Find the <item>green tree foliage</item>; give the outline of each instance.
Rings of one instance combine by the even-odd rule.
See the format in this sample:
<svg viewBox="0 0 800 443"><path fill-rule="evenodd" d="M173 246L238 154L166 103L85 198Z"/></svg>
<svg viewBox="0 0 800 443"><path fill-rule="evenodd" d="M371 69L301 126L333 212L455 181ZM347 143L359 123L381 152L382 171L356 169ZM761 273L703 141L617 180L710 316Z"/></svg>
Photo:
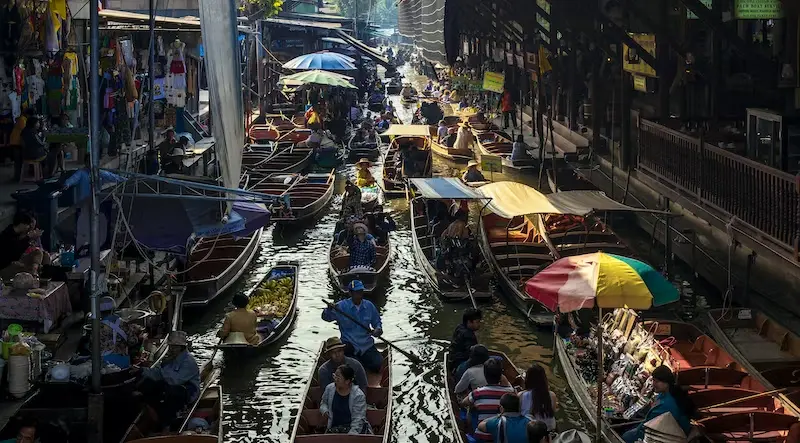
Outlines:
<svg viewBox="0 0 800 443"><path fill-rule="evenodd" d="M334 2L343 16L351 18L355 16L357 5L359 15L362 20L366 18L368 12L370 12L370 21L380 26L392 26L397 23L397 9L395 5L395 0L334 0Z"/></svg>
<svg viewBox="0 0 800 443"><path fill-rule="evenodd" d="M276 15L282 11L284 3L284 0L244 0L242 7L242 9L249 10L259 10L263 8L264 10L265 17L271 17Z"/></svg>

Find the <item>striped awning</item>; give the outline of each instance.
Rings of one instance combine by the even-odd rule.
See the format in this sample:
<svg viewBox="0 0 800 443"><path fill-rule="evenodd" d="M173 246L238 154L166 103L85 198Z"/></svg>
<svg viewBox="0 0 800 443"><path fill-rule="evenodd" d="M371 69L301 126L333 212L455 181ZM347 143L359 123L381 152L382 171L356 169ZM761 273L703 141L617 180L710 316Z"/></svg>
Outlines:
<svg viewBox="0 0 800 443"><path fill-rule="evenodd" d="M411 183L417 190L416 194L426 198L435 199L475 200L486 199L488 198L479 194L472 188L468 186L458 179L449 177L437 177L433 178L414 178L410 179Z"/></svg>

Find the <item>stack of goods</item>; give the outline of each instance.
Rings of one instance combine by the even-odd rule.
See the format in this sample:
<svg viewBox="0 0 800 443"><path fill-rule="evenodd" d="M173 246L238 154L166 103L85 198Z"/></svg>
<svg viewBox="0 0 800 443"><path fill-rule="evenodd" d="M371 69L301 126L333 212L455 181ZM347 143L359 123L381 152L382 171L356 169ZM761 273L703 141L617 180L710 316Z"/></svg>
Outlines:
<svg viewBox="0 0 800 443"><path fill-rule="evenodd" d="M259 318L282 318L287 314L292 298L294 286L292 277L288 277L276 278L272 277L267 281L262 283L261 286L254 291L249 300L247 308L254 311Z"/></svg>
<svg viewBox="0 0 800 443"><path fill-rule="evenodd" d="M671 366L667 352L659 345L650 332L642 328L640 324L633 325L636 314L629 310L619 309L604 321L603 334L604 364L603 373L605 377L603 392L602 405L606 415L615 418L629 419L649 403L653 395L652 371L661 364ZM593 329L588 337L582 338L573 336L568 347L568 351L578 372L589 386L589 391L593 398L597 398L598 357L597 352L598 341L596 336L597 330Z"/></svg>

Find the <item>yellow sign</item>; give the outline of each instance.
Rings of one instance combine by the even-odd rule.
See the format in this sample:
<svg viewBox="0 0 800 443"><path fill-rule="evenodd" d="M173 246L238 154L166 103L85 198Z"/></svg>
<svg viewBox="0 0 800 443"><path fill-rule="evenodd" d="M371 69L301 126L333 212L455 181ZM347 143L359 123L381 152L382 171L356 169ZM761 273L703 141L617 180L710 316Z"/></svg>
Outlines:
<svg viewBox="0 0 800 443"><path fill-rule="evenodd" d="M650 77L657 77L655 69L642 60L636 49L631 48L627 45L623 45L623 66L624 70L632 73ZM654 34L635 34L631 33L630 35L640 46L654 57L656 56L656 42Z"/></svg>
<svg viewBox="0 0 800 443"><path fill-rule="evenodd" d="M483 89L489 91L499 93L503 93L504 83L504 74L496 72L487 71L484 73L483 84Z"/></svg>
<svg viewBox="0 0 800 443"><path fill-rule="evenodd" d="M491 172L502 173L502 157L495 155L481 154L481 168L483 172Z"/></svg>
<svg viewBox="0 0 800 443"><path fill-rule="evenodd" d="M781 0L736 0L735 5L735 15L737 19L776 19L784 17L784 12L781 4Z"/></svg>
<svg viewBox="0 0 800 443"><path fill-rule="evenodd" d="M646 77L641 76L637 75L633 75L633 84L634 90L642 92L648 92L647 89L647 81Z"/></svg>

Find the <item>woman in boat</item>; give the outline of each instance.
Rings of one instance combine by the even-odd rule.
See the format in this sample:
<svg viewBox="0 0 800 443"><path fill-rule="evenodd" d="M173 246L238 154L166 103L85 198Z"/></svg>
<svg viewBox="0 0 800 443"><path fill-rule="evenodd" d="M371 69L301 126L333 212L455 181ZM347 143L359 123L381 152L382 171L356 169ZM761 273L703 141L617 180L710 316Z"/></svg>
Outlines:
<svg viewBox="0 0 800 443"><path fill-rule="evenodd" d="M361 190L354 183L347 179L345 186L345 194L342 205L342 218L346 220L349 216L355 216L359 219L363 217L362 199Z"/></svg>
<svg viewBox="0 0 800 443"><path fill-rule="evenodd" d="M474 141L474 137L472 132L469 123L465 122L460 125L458 130L456 140L454 144L453 148L457 150L466 150L471 149Z"/></svg>
<svg viewBox="0 0 800 443"><path fill-rule="evenodd" d="M512 146L511 161L517 161L528 160L531 158L528 152L528 145L524 142L524 138L522 134L519 134L516 139Z"/></svg>
<svg viewBox="0 0 800 443"><path fill-rule="evenodd" d="M367 226L362 223L356 223L353 227L354 236L350 244L349 250L350 264L350 268L369 267L373 267L376 260L376 247L375 238L367 232Z"/></svg>
<svg viewBox="0 0 800 443"><path fill-rule="evenodd" d="M327 422L326 433L368 434L372 434L372 430L366 418L367 407L365 394L358 386L354 385L355 371L347 365L341 365L335 370L333 383L326 386L320 403L319 411Z"/></svg>
<svg viewBox="0 0 800 443"><path fill-rule="evenodd" d="M546 373L544 369L541 365L535 363L526 371L525 384L525 390L520 395L522 412L529 415L535 420L543 422L546 424L549 431L554 431L556 426L556 422L554 414L557 409L557 399L555 393L549 389L549 385Z"/></svg>
<svg viewBox="0 0 800 443"><path fill-rule="evenodd" d="M466 183L472 183L485 182L486 179L478 168L478 162L474 160L470 160L467 165L467 169L462 175L462 181Z"/></svg>
<svg viewBox="0 0 800 443"><path fill-rule="evenodd" d="M369 168L371 166L371 162L366 158L361 158L356 164L357 169L356 174L356 184L359 188L372 186L375 184L375 180L370 171Z"/></svg>
<svg viewBox="0 0 800 443"><path fill-rule="evenodd" d="M695 413L696 409L687 392L681 387L676 384L674 374L667 366L661 365L652 372L653 386L656 395L649 410L640 424L624 433L621 438L627 443L633 443L644 437L644 423L665 413L670 413L681 427L686 435L690 435L691 427L690 420Z"/></svg>
<svg viewBox="0 0 800 443"><path fill-rule="evenodd" d="M443 143L446 138L448 134L448 128L445 123L445 120L441 120L438 122L437 135L437 142L441 144L442 143Z"/></svg>
<svg viewBox="0 0 800 443"><path fill-rule="evenodd" d="M247 309L249 298L243 294L236 294L231 303L236 309L226 314L224 322L222 327L218 333L218 337L224 340L232 333L242 333L247 342L254 346L260 344L261 338L257 331L257 326L258 320L255 313Z"/></svg>

